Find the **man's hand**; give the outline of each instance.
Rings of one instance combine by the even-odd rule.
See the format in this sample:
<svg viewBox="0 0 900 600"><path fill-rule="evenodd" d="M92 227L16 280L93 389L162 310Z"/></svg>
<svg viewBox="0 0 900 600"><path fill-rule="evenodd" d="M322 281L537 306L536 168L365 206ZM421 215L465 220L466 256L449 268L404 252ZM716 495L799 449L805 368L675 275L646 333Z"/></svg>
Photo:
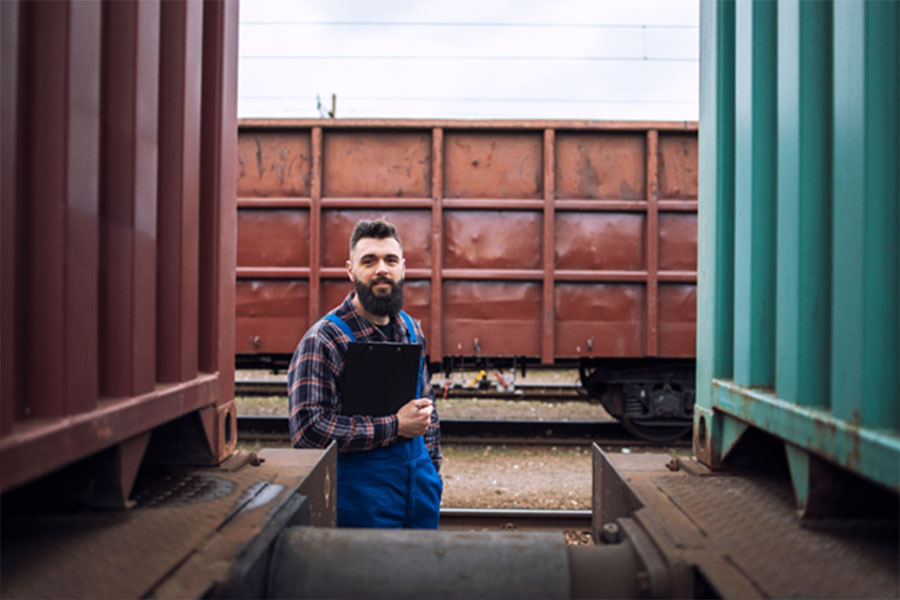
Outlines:
<svg viewBox="0 0 900 600"><path fill-rule="evenodd" d="M433 406L431 400L427 398L419 398L412 400L400 408L397 413L398 423L398 436L412 438L424 435L430 423L430 416L433 411Z"/></svg>

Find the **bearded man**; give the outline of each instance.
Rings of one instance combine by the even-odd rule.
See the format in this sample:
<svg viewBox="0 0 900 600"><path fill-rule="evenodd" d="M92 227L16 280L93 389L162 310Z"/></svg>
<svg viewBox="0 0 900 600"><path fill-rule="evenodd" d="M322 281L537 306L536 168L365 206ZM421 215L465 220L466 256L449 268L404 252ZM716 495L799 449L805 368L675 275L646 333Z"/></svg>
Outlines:
<svg viewBox="0 0 900 600"><path fill-rule="evenodd" d="M291 443L298 448L323 448L335 440L338 451L338 497L337 518L339 527L415 528L437 528L442 485L438 472L441 464L440 431L433 391L424 358L426 350L424 336L419 325L402 310L405 267L401 241L394 225L383 220L363 221L357 223L351 237L347 273L355 287L341 304L312 326L302 338L293 356L288 373ZM342 377L348 345L354 341L419 343L421 347L420 398L412 398L392 416L342 415Z"/></svg>

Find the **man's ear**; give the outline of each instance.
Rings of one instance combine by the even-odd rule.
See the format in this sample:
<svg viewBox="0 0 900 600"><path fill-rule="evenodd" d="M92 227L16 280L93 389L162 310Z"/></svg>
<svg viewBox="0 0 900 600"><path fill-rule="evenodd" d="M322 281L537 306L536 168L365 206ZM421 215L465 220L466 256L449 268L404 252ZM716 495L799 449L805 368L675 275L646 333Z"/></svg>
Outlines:
<svg viewBox="0 0 900 600"><path fill-rule="evenodd" d="M347 273L349 278L351 282L355 282L355 279L352 270L352 264L349 259L346 263Z"/></svg>

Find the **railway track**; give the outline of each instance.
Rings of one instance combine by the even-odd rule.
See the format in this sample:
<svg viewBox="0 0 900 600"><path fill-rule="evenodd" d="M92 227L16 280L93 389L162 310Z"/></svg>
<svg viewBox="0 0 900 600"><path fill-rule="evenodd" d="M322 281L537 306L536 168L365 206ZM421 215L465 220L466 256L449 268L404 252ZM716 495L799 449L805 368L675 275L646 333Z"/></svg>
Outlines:
<svg viewBox="0 0 900 600"><path fill-rule="evenodd" d="M441 438L443 443L516 444L588 445L595 442L607 446L625 445L630 446L641 446L658 445L633 437L618 421L535 421L513 420L467 420L441 419ZM253 416L243 415L238 417L238 435L241 442L262 441L289 443L288 422L285 416ZM670 446L688 446L691 440L684 439L666 443Z"/></svg>
<svg viewBox="0 0 900 600"><path fill-rule="evenodd" d="M440 530L489 530L494 529L524 531L586 531L591 529L592 512L588 510L507 509L447 508L442 508L440 512Z"/></svg>
<svg viewBox="0 0 900 600"><path fill-rule="evenodd" d="M437 384L434 391L438 397L455 398L503 399L510 400L537 400L556 401L579 400L585 399L580 385L571 383L548 384L517 384L513 390L501 390L494 387L485 388L453 386L448 388L445 393ZM286 381L280 380L235 380L235 396L286 396Z"/></svg>

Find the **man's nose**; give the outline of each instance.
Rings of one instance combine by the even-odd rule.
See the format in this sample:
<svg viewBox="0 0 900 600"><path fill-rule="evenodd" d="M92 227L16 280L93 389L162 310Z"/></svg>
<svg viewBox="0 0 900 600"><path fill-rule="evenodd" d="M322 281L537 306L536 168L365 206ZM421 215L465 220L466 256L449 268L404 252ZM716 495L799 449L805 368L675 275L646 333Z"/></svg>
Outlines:
<svg viewBox="0 0 900 600"><path fill-rule="evenodd" d="M388 274L389 272L387 263L383 260L379 260L377 264L376 271L376 275L381 275Z"/></svg>

